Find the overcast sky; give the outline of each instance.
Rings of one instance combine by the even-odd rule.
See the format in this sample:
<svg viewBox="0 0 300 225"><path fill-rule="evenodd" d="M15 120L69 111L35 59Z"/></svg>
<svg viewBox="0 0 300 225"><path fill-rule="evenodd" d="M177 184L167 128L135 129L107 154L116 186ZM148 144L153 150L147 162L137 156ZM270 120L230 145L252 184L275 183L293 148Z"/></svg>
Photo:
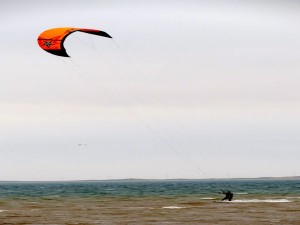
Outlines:
<svg viewBox="0 0 300 225"><path fill-rule="evenodd" d="M288 0L275 1L261 0L236 1L232 0L174 1L88 1L0 1L1 52L0 57L0 180L63 180L86 179L144 178L220 178L300 175L300 41L300 1ZM112 36L114 40L88 34L76 32L66 38L65 47L71 59L52 55L40 49L36 41L39 34L45 30L56 27L73 27L98 29L105 31Z"/></svg>

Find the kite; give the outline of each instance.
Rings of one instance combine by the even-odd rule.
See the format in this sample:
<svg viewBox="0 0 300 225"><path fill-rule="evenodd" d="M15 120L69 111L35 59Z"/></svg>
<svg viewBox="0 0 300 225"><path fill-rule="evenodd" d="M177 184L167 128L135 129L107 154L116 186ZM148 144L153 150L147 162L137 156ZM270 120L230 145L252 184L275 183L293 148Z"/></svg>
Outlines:
<svg viewBox="0 0 300 225"><path fill-rule="evenodd" d="M113 38L110 35L103 31L93 29L75 28L69 27L66 27L62 28L56 28L50 29L45 31L40 34L37 40L40 47L44 50L52 54L59 56L66 57L71 57L67 54L66 50L63 45L65 40L68 36L69 35L77 31L86 33L105 37L109 38Z"/></svg>

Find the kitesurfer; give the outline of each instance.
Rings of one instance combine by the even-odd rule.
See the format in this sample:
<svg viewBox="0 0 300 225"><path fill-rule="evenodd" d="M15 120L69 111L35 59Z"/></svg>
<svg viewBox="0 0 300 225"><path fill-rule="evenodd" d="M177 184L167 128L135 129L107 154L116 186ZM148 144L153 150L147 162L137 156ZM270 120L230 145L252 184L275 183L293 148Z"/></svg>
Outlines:
<svg viewBox="0 0 300 225"><path fill-rule="evenodd" d="M225 193L225 197L221 200L223 201L227 199L229 200L227 201L231 201L233 197L233 193L230 191L225 191L227 192L223 191L222 191L224 195Z"/></svg>

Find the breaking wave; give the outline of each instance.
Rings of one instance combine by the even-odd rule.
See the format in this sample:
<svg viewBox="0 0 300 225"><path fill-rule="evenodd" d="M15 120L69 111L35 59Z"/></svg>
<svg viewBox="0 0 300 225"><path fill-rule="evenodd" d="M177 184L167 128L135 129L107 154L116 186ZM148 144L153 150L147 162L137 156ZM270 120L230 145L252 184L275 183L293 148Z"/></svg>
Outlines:
<svg viewBox="0 0 300 225"><path fill-rule="evenodd" d="M162 207L162 209L182 209L187 207L172 206L164 206L166 207Z"/></svg>
<svg viewBox="0 0 300 225"><path fill-rule="evenodd" d="M217 198L208 197L204 197L199 199L206 200L215 200Z"/></svg>
<svg viewBox="0 0 300 225"><path fill-rule="evenodd" d="M248 199L244 200L234 200L230 202L235 202L250 203L257 203L261 202L268 203L284 203L291 202L290 200L286 199Z"/></svg>

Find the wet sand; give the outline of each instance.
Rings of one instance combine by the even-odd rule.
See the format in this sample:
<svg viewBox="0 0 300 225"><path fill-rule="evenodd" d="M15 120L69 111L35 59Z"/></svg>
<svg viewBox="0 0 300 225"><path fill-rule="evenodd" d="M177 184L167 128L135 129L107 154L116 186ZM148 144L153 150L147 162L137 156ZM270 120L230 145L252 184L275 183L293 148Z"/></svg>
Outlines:
<svg viewBox="0 0 300 225"><path fill-rule="evenodd" d="M87 225L92 224L115 225L130 224L205 224L240 225L241 224L265 224L300 225L300 197L290 197L286 199L257 200L253 198L243 198L237 199L232 202L221 202L216 199L203 199L194 196L178 197L90 197L70 197L48 196L50 197L12 198L0 199L0 224L66 224L70 225L81 224Z"/></svg>

